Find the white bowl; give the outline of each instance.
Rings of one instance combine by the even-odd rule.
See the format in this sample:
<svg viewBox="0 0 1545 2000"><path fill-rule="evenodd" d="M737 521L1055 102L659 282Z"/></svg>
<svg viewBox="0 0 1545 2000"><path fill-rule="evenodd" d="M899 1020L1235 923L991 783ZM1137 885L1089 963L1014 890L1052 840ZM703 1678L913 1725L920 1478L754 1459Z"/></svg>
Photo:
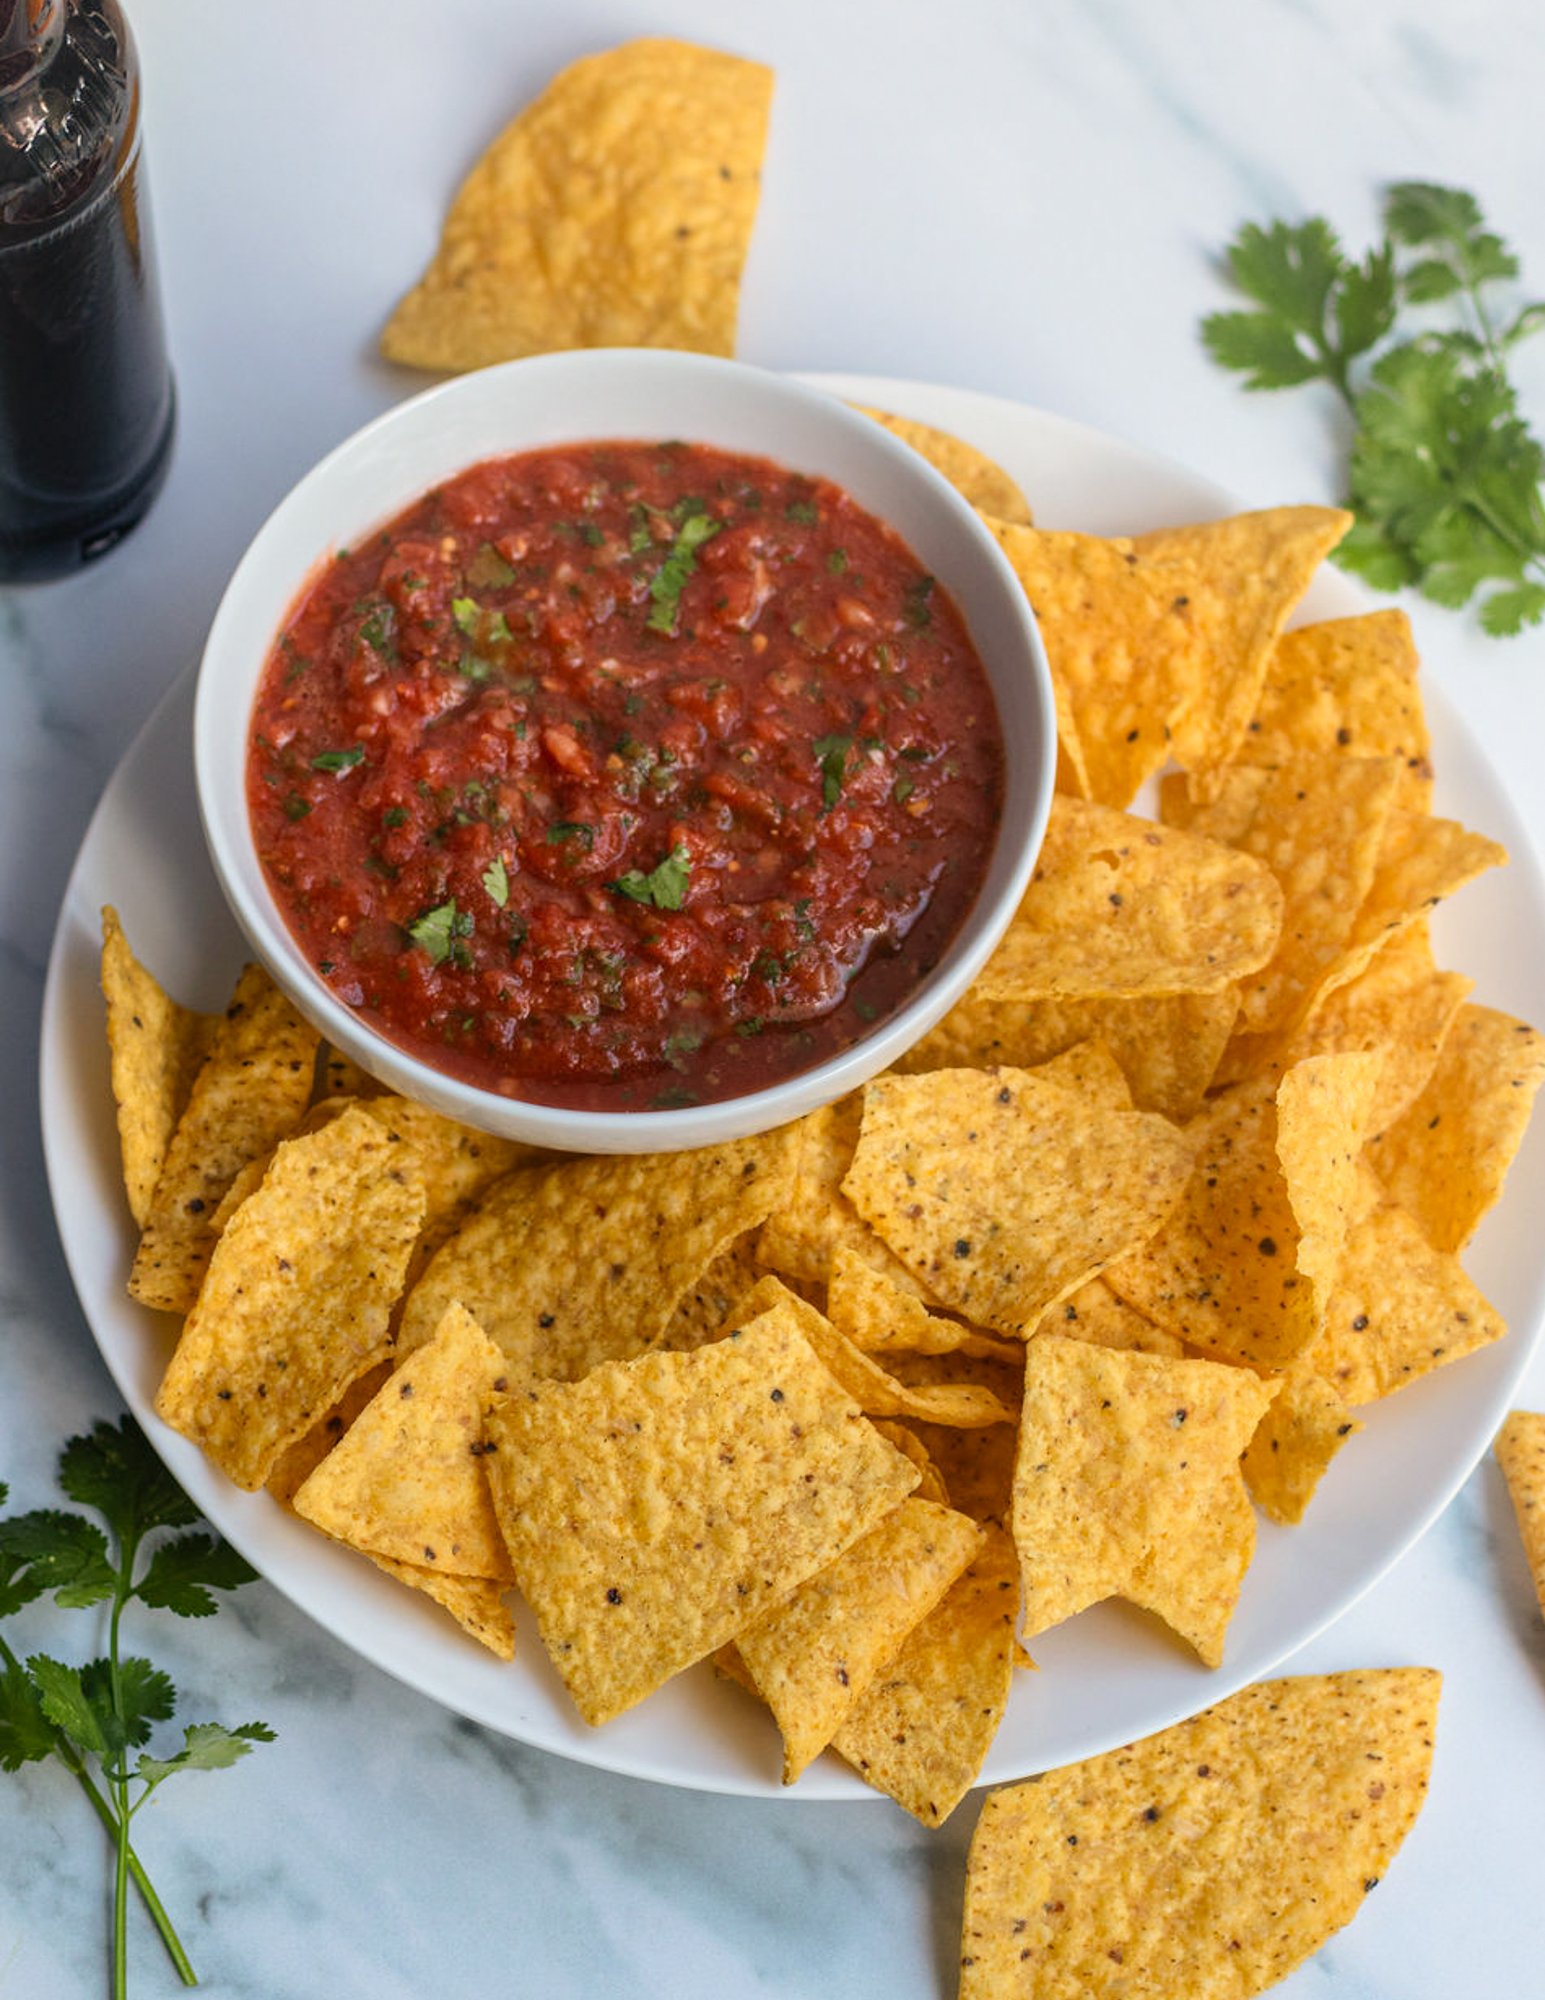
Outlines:
<svg viewBox="0 0 1545 2000"><path fill-rule="evenodd" d="M645 1152L700 1146L769 1129L845 1094L897 1059L963 995L1008 924L1026 885L1049 813L1055 766L1055 715L1045 655L1024 594L992 536L956 491L906 445L838 400L773 374L708 357L651 350L595 350L515 362L452 380L401 404L345 441L300 481L257 533L227 587L209 633L199 674L194 733L198 800L213 866L239 925L276 982L326 1039L391 1088L471 1126L538 1145L584 1152ZM789 1079L727 1100L667 1111L584 1112L506 1097L457 1080L406 1052L338 1001L308 963L275 903L256 852L245 798L248 723L270 646L310 575L338 548L356 543L447 477L490 457L572 441L668 437L750 453L833 481L894 528L960 607L996 698L1006 748L1003 815L982 889L937 965L907 1003L839 1054Z"/></svg>

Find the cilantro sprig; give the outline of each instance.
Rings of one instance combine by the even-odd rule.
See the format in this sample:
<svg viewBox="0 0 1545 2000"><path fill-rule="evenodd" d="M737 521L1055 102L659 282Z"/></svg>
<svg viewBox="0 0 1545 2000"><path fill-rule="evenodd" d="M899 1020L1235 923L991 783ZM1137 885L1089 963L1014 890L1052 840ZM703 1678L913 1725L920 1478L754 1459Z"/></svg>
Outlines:
<svg viewBox="0 0 1545 2000"><path fill-rule="evenodd" d="M686 846L678 844L650 871L628 870L609 885L629 899L665 910L679 910L683 904L691 876L691 856Z"/></svg>
<svg viewBox="0 0 1545 2000"><path fill-rule="evenodd" d="M0 1622L47 1594L64 1609L109 1608L107 1653L76 1666L39 1651L22 1658L0 1632L0 1771L52 1758L74 1777L115 1845L115 1884L111 1935L112 1995L121 2000L127 1991L127 1911L132 1879L185 1985L198 1983L183 1946L131 1842L131 1824L163 1782L186 1771L225 1768L274 1735L267 1725L202 1722L185 1725L181 1747L154 1756L146 1750L157 1724L171 1719L178 1699L172 1679L145 1657L123 1653L120 1626L131 1603L191 1617L209 1617L217 1608L214 1592L233 1590L256 1575L241 1556L217 1537L196 1528L198 1513L155 1456L130 1417L69 1440L60 1456L58 1478L65 1495L101 1518L102 1526L79 1512L45 1508L0 1520Z"/></svg>
<svg viewBox="0 0 1545 2000"><path fill-rule="evenodd" d="M1245 226L1225 253L1228 273L1254 306L1212 315L1202 325L1203 340L1216 361L1243 374L1247 389L1275 389L1324 380L1344 402L1355 424L1347 471L1347 502L1358 518L1335 558L1381 590L1412 586L1437 603L1457 609L1480 595L1480 623L1493 636L1509 636L1545 618L1545 450L1521 414L1506 359L1518 342L1545 326L1545 302L1520 303L1508 295L1520 265L1467 192L1422 182L1405 182L1385 191L1383 239L1359 262L1349 257L1326 220Z"/></svg>
<svg viewBox="0 0 1545 2000"><path fill-rule="evenodd" d="M651 608L646 621L647 629L670 636L676 633L682 592L687 581L696 569L696 550L721 531L722 524L698 502L695 511L686 512L681 520L669 553L650 583Z"/></svg>

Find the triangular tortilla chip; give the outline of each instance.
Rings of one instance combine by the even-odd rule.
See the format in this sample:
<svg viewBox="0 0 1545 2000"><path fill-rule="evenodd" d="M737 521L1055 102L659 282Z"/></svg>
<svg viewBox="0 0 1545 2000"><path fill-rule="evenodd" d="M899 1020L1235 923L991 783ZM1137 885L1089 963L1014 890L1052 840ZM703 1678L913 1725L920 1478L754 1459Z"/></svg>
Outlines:
<svg viewBox="0 0 1545 2000"><path fill-rule="evenodd" d="M793 1128L796 1164L792 1189L773 1211L759 1236L757 1260L792 1284L828 1285L834 1258L840 1247L865 1260L899 1289L923 1298L927 1290L858 1214L841 1187L852 1160L862 1120L862 1095L857 1092L802 1117Z"/></svg>
<svg viewBox="0 0 1545 2000"><path fill-rule="evenodd" d="M1239 1458L1277 1389L1248 1371L1204 1361L1167 1358L1099 1347L1047 1334L1032 1342L1027 1355L1024 1408L1014 1486L1013 1533L1021 1564L1027 1638L1109 1597L1119 1596L1159 1615L1213 1667L1221 1663L1225 1633L1255 1544L1255 1524L1239 1467Z"/></svg>
<svg viewBox="0 0 1545 2000"><path fill-rule="evenodd" d="M767 67L685 42L653 37L629 42L571 64L489 147L458 191L428 273L398 307L381 340L386 358L430 369L463 370L554 350L612 346L679 348L732 356L741 272L755 217L773 77Z"/></svg>
<svg viewBox="0 0 1545 2000"><path fill-rule="evenodd" d="M1291 612L1306 591L1315 570L1352 525L1353 515L1341 509L1291 505L1138 535L1133 544L1138 555L1151 562L1184 564L1189 568L1187 613L1195 642L1207 664L1206 673L1172 731L1171 755L1187 770L1205 770L1227 762L1258 709L1269 655Z"/></svg>
<svg viewBox="0 0 1545 2000"><path fill-rule="evenodd" d="M985 1532L962 1513L913 1496L903 1501L886 1520L737 1637L734 1646L756 1691L771 1709L785 1740L783 1782L790 1785L826 1746L905 1641L981 1551Z"/></svg>
<svg viewBox="0 0 1545 2000"><path fill-rule="evenodd" d="M1174 1357L1184 1355L1184 1343L1116 1295L1104 1278L1096 1278L1066 1299L1049 1314L1044 1324L1045 1331L1100 1346Z"/></svg>
<svg viewBox="0 0 1545 2000"><path fill-rule="evenodd" d="M1101 1110L1029 1071L940 1071L921 1076L882 1078L865 1087L863 1129L843 1188L860 1212L946 1305L981 1326L1027 1338L1047 1309L1157 1230L1187 1184L1193 1143L1155 1114Z"/></svg>
<svg viewBox="0 0 1545 2000"><path fill-rule="evenodd" d="M988 1797L968 1860L959 2000L1084 2000L1118 1993L1160 2000L1243 2000L1274 1985L1353 1917L1387 1870L1423 1804L1430 1770L1441 1676L1426 1669L1401 1669L1266 1681L1138 1744L1062 1768Z"/></svg>
<svg viewBox="0 0 1545 2000"><path fill-rule="evenodd" d="M930 1311L923 1301L899 1287L848 1245L840 1245L834 1255L827 1297L827 1313L833 1325L864 1353L887 1355L899 1353L954 1354L1022 1361L1020 1344L979 1333L962 1322Z"/></svg>
<svg viewBox="0 0 1545 2000"><path fill-rule="evenodd" d="M1348 1438L1363 1428L1334 1387L1302 1365L1283 1378L1278 1393L1259 1424L1242 1458L1242 1470L1251 1495L1272 1520L1287 1526L1299 1522L1329 1464Z"/></svg>
<svg viewBox="0 0 1545 2000"><path fill-rule="evenodd" d="M785 1305L764 1314L726 1338L690 1353L659 1353L601 1365L579 1382L532 1381L494 1404L486 1418L486 1469L512 1565L556 1667L584 1720L597 1725L630 1708L676 1672L713 1652L874 1528L918 1483L917 1468L878 1435L831 1377Z"/></svg>
<svg viewBox="0 0 1545 2000"><path fill-rule="evenodd" d="M1137 998L1180 993L1218 993L1267 963L1277 946L1284 900L1269 869L1256 859L1219 842L1104 807L1060 798L1054 804L1034 874L1016 915L972 991L980 997L1019 1000Z"/></svg>
<svg viewBox="0 0 1545 2000"><path fill-rule="evenodd" d="M487 1579L461 1576L371 1553L368 1558L382 1571L404 1585L423 1592L449 1612L469 1635L505 1661L514 1659L516 1647L516 1631L513 1615L505 1598L506 1585Z"/></svg>
<svg viewBox="0 0 1545 2000"><path fill-rule="evenodd" d="M1507 1483L1542 1613L1545 1613L1545 1414L1514 1410L1507 1418L1494 1442L1494 1451Z"/></svg>
<svg viewBox="0 0 1545 2000"><path fill-rule="evenodd" d="M979 511L1011 523L1030 524L1032 511L1022 490L1004 469L979 448L944 430L871 407L855 405L865 414L911 446L935 468Z"/></svg>
<svg viewBox="0 0 1545 2000"><path fill-rule="evenodd" d="M449 1574L511 1581L511 1573L483 1473L482 1411L490 1396L506 1385L507 1359L460 1304L450 1306L431 1340L406 1358L294 1497L294 1510L324 1532L363 1551Z"/></svg>

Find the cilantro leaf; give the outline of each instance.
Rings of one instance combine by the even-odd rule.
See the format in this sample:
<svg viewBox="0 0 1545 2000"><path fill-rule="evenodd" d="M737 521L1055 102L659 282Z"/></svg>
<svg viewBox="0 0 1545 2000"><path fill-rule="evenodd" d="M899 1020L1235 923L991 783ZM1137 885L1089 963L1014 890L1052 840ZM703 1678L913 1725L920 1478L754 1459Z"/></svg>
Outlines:
<svg viewBox="0 0 1545 2000"><path fill-rule="evenodd" d="M232 1728L214 1723L192 1724L184 1730L184 1748L172 1757L159 1759L143 1755L137 1760L136 1773L150 1784L158 1784L171 1775L188 1770L210 1770L227 1768L249 1753L254 1744L275 1741L275 1732L265 1724L254 1722Z"/></svg>
<svg viewBox="0 0 1545 2000"><path fill-rule="evenodd" d="M848 755L852 747L853 739L851 734L834 734L824 735L813 742L812 750L821 770L823 785L823 807L828 810L836 804L841 794Z"/></svg>
<svg viewBox="0 0 1545 2000"><path fill-rule="evenodd" d="M363 746L357 744L347 749L326 751L318 754L310 760L311 768L323 772L340 773L358 766L364 759Z"/></svg>
<svg viewBox="0 0 1545 2000"><path fill-rule="evenodd" d="M203 1532L193 1532L161 1545L157 1550L133 1594L149 1607L170 1609L181 1616L206 1617L218 1609L211 1591L233 1589L256 1578L256 1572L235 1549L223 1540Z"/></svg>
<svg viewBox="0 0 1545 2000"><path fill-rule="evenodd" d="M153 1723L169 1718L176 1707L176 1692L170 1677L141 1656L126 1656L119 1661L119 1694L122 1706L122 1722L114 1709L111 1661L97 1658L79 1670L81 1689L98 1722L109 1756L148 1742Z"/></svg>
<svg viewBox="0 0 1545 2000"><path fill-rule="evenodd" d="M481 876L482 883L487 893L497 906L502 909L507 905L509 890L509 877L506 863L502 855L498 855Z"/></svg>
<svg viewBox="0 0 1545 2000"><path fill-rule="evenodd" d="M1226 254L1228 271L1236 286L1296 332L1319 338L1323 333L1331 291L1346 266L1339 240L1325 220L1313 218L1295 227L1278 220L1265 229L1251 223L1244 226Z"/></svg>
<svg viewBox="0 0 1545 2000"><path fill-rule="evenodd" d="M97 1511L121 1539L136 1541L155 1528L188 1526L198 1520L198 1512L157 1456L132 1417L125 1415L116 1426L99 1419L89 1434L69 1439L57 1466L60 1486L68 1497Z"/></svg>
<svg viewBox="0 0 1545 2000"><path fill-rule="evenodd" d="M723 524L704 510L688 514L681 522L670 551L650 584L651 609L646 621L647 629L670 636L676 633L682 592L687 581L696 569L696 550L721 531Z"/></svg>
<svg viewBox="0 0 1545 2000"><path fill-rule="evenodd" d="M481 607L477 601L469 597L457 597L452 600L451 608L454 621L459 631L465 636L471 636L475 633L481 617Z"/></svg>
<svg viewBox="0 0 1545 2000"><path fill-rule="evenodd" d="M83 1682L82 1671L41 1654L33 1654L25 1663L36 1687L43 1716L82 1750L101 1755L108 1752L108 1741L103 1729L103 1715L92 1692Z"/></svg>
<svg viewBox="0 0 1545 2000"><path fill-rule="evenodd" d="M28 1567L30 1596L53 1590L58 1604L68 1608L89 1606L113 1595L116 1579L102 1531L80 1515L57 1510L42 1510L0 1522L0 1556Z"/></svg>
<svg viewBox="0 0 1545 2000"><path fill-rule="evenodd" d="M15 1772L25 1763L39 1761L55 1752L57 1746L54 1731L43 1712L39 1689L25 1667L19 1661L6 1661L0 1671L0 1771Z"/></svg>
<svg viewBox="0 0 1545 2000"><path fill-rule="evenodd" d="M449 960L463 970L471 965L470 953L462 941L473 933L472 914L460 912L453 897L446 902L425 911L409 923L407 930L413 942L425 951L433 964L438 966Z"/></svg>
<svg viewBox="0 0 1545 2000"><path fill-rule="evenodd" d="M668 910L679 910L682 906L690 880L691 870L690 851L683 845L678 845L653 869L646 873L632 869L608 885L632 900Z"/></svg>
<svg viewBox="0 0 1545 2000"><path fill-rule="evenodd" d="M1303 347L1295 330L1267 311L1235 311L1212 314L1202 323L1202 338L1211 356L1223 366L1245 373L1245 388L1255 390L1293 386L1316 379L1322 373L1319 359Z"/></svg>
<svg viewBox="0 0 1545 2000"><path fill-rule="evenodd" d="M555 822L547 828L545 837L547 844L554 845L572 840L577 841L584 852L592 852L594 845L594 828L586 822Z"/></svg>

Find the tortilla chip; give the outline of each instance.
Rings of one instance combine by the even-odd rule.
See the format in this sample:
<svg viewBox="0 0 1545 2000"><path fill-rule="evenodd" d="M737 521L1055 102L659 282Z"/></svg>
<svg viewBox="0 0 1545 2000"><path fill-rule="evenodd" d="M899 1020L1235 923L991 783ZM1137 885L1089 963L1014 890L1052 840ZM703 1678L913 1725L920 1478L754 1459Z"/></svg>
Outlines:
<svg viewBox="0 0 1545 2000"><path fill-rule="evenodd" d="M683 1352L719 1337L729 1317L763 1275L756 1253L756 1231L748 1231L713 1259L676 1307L659 1344L665 1348Z"/></svg>
<svg viewBox="0 0 1545 2000"><path fill-rule="evenodd" d="M1032 1343L1027 1355L1024 1408L1014 1486L1013 1534L1021 1562L1027 1638L1113 1595L1156 1613L1212 1666L1221 1665L1225 1633L1255 1544L1254 1515L1246 1495L1238 1460L1277 1389L1248 1371L1207 1361L1173 1359L1099 1347L1047 1334Z"/></svg>
<svg viewBox="0 0 1545 2000"><path fill-rule="evenodd" d="M678 348L728 356L734 352L740 276L755 218L773 77L766 67L681 41L657 38L630 42L571 64L488 148L455 197L437 252L423 280L399 305L381 339L386 358L430 369L465 370L554 350L615 346Z"/></svg>
<svg viewBox="0 0 1545 2000"><path fill-rule="evenodd" d="M377 1364L350 1384L331 1411L312 1425L311 1429L281 1454L265 1482L265 1489L284 1506L291 1509L296 1492L336 1446L393 1372L390 1359Z"/></svg>
<svg viewBox="0 0 1545 2000"><path fill-rule="evenodd" d="M1104 1278L1096 1278L1069 1297L1046 1318L1044 1331L1099 1346L1174 1357L1184 1355L1184 1343L1116 1295Z"/></svg>
<svg viewBox="0 0 1545 2000"><path fill-rule="evenodd" d="M1300 1028L1287 1041L1276 1058L1284 1069L1312 1054L1382 1050L1383 1062L1374 1094L1369 1130L1380 1132L1401 1117L1426 1086L1454 1017L1475 983L1461 974L1439 971L1434 965L1427 925L1419 920L1381 945L1359 977L1321 996Z"/></svg>
<svg viewBox="0 0 1545 2000"><path fill-rule="evenodd" d="M1093 1039L1106 1043L1126 1078L1134 1106L1184 1123L1200 1109L1239 1012L1237 992L1230 986L1217 994L1187 994L1124 1000L1011 1000L981 996L974 987L936 1026L892 1066L897 1074L917 1074L944 1068L1009 1066L1031 1070L1078 1043Z"/></svg>
<svg viewBox="0 0 1545 2000"><path fill-rule="evenodd" d="M1269 656L1258 712L1234 752L1233 762L1251 765L1278 765L1307 753L1348 758L1399 758L1403 772L1393 800L1397 807L1420 813L1430 811L1432 784L1429 736L1415 679L1419 664L1409 620L1402 610L1384 610L1303 627L1283 634Z"/></svg>
<svg viewBox="0 0 1545 2000"><path fill-rule="evenodd" d="M638 1355L661 1340L682 1297L720 1253L787 1199L797 1141L785 1130L709 1148L653 1156L584 1158L519 1169L498 1182L431 1260L403 1308L399 1345L405 1353L424 1343L452 1301L463 1303L521 1373L575 1380L602 1361Z"/></svg>
<svg viewBox="0 0 1545 2000"><path fill-rule="evenodd" d="M383 1572L409 1587L422 1591L449 1612L464 1630L504 1661L514 1660L516 1647L516 1631L513 1615L505 1598L506 1585L487 1579L461 1576L371 1553L368 1558Z"/></svg>
<svg viewBox="0 0 1545 2000"><path fill-rule="evenodd" d="M318 1051L313 1099L314 1103L337 1098L363 1098L385 1093L387 1087L380 1083L351 1058L324 1041Z"/></svg>
<svg viewBox="0 0 1545 2000"><path fill-rule="evenodd" d="M1032 519L1030 506L1022 490L1006 471L978 447L936 427L867 406L854 406L916 450L978 510L1007 522L1029 525Z"/></svg>
<svg viewBox="0 0 1545 2000"><path fill-rule="evenodd" d="M847 1245L839 1245L833 1258L826 1313L834 1326L865 1353L888 1355L897 1352L964 1355L1015 1361L1023 1359L1019 1344L981 1334L960 1321L931 1312L921 1300L896 1285Z"/></svg>
<svg viewBox="0 0 1545 2000"><path fill-rule="evenodd" d="M482 1408L505 1382L506 1358L463 1307L453 1304L428 1343L407 1357L295 1496L294 1510L322 1531L361 1550L450 1574L511 1581L511 1574L483 1472Z"/></svg>
<svg viewBox="0 0 1545 2000"><path fill-rule="evenodd" d="M1142 784L1169 757L1171 729L1191 702L1200 668L1189 609L1191 577L1185 564L1145 561L1131 542L1066 532L1051 533L992 519L988 522L1030 600L1077 747L1078 794L1110 807L1126 807Z"/></svg>
<svg viewBox="0 0 1545 2000"><path fill-rule="evenodd" d="M628 1709L671 1676L724 1644L874 1528L918 1483L917 1469L875 1433L814 1354L787 1306L767 1312L728 1338L687 1354L659 1353L601 1365L579 1383L536 1381L494 1404L486 1419L486 1471L515 1573L559 1673L584 1720L597 1725Z"/></svg>
<svg viewBox="0 0 1545 2000"><path fill-rule="evenodd" d="M869 1263L899 1289L924 1297L927 1290L863 1220L842 1191L842 1182L852 1162L862 1118L862 1094L855 1093L804 1117L795 1124L796 1170L792 1191L772 1212L758 1239L757 1259L792 1284L828 1285L837 1249L845 1248Z"/></svg>
<svg viewBox="0 0 1545 2000"><path fill-rule="evenodd" d="M1370 1147L1369 1158L1393 1197L1412 1214L1436 1249L1458 1252L1469 1242L1485 1213L1496 1202L1527 1126L1535 1094L1545 1076L1545 1040L1530 1026L1498 1010L1467 1004L1457 1012L1428 1083L1401 1119L1381 1133Z"/></svg>
<svg viewBox="0 0 1545 2000"><path fill-rule="evenodd" d="M886 1419L870 1419L876 1431L906 1457L919 1471L919 1482L912 1498L937 1502L940 1506L950 1507L949 1495L944 1480L922 1440L914 1429L901 1421Z"/></svg>
<svg viewBox="0 0 1545 2000"><path fill-rule="evenodd" d="M1019 1607L1014 1552L1006 1534L992 1532L981 1555L917 1629L835 1734L833 1746L871 1786L884 1792L927 1827L942 1825L976 1781L1007 1703L1018 1658L1015 1630Z"/></svg>
<svg viewBox="0 0 1545 2000"><path fill-rule="evenodd" d="M1278 1394L1266 1411L1243 1456L1242 1469L1249 1492L1272 1520L1288 1526L1300 1521L1326 1469L1348 1438L1363 1428L1334 1387L1303 1366L1282 1379Z"/></svg>
<svg viewBox="0 0 1545 2000"><path fill-rule="evenodd" d="M1273 1986L1353 1917L1386 1871L1425 1801L1442 1677L1421 1668L1266 1681L1134 1746L1075 1764L989 1795L973 1839L967 1873L959 2000L1085 2000L1118 1992L1158 2000L1239 2000Z"/></svg>
<svg viewBox="0 0 1545 2000"><path fill-rule="evenodd" d="M1324 976L1346 947L1373 883L1402 766L1398 759L1300 758L1276 768L1239 767L1217 774L1212 803L1198 803L1183 779L1166 779L1162 795L1165 821L1230 844L1264 862L1280 885L1284 898L1280 939L1268 963L1240 982L1240 1028L1258 1032L1287 1025L1299 1019Z"/></svg>
<svg viewBox="0 0 1545 2000"><path fill-rule="evenodd" d="M1432 1247L1416 1221L1386 1194L1373 1171L1364 1164L1357 1192L1357 1204L1327 1309L1324 1333L1308 1354L1309 1364L1351 1405L1382 1398L1504 1336L1507 1325L1449 1253Z"/></svg>
<svg viewBox="0 0 1545 2000"><path fill-rule="evenodd" d="M1018 1434L1017 1426L1002 1425L968 1430L947 1428L924 1423L911 1425L948 1489L950 1504L983 1524L1007 1528L1011 1508L1013 1477Z"/></svg>
<svg viewBox="0 0 1545 2000"><path fill-rule="evenodd" d="M389 1320L423 1214L423 1191L398 1161L384 1132L361 1110L352 1108L322 1130L280 1146L262 1186L232 1219L215 1247L204 1281L155 1400L164 1421L199 1445L240 1486L255 1490L269 1477L282 1453L336 1403L352 1382L385 1358L390 1349Z"/></svg>
<svg viewBox="0 0 1545 2000"><path fill-rule="evenodd" d="M231 1002L214 1031L209 1053L194 1079L188 1101L172 1135L129 1279L129 1293L148 1307L185 1313L194 1303L215 1243L212 1219L226 1190L245 1164L266 1154L292 1129L304 1111L311 1088L318 1038L259 966L244 969Z"/></svg>
<svg viewBox="0 0 1545 2000"><path fill-rule="evenodd" d="M979 997L1017 1000L1137 998L1178 993L1217 993L1265 964L1276 949L1283 899L1269 870L1257 860L1214 841L1099 806L1057 799L1029 887L1012 922L972 991Z"/></svg>
<svg viewBox="0 0 1545 2000"><path fill-rule="evenodd" d="M1224 1359L1266 1369L1285 1369L1312 1344L1324 1322L1339 1247L1349 1226L1356 1178L1355 1157L1378 1058L1348 1055L1313 1059L1334 1068L1316 1073L1306 1063L1294 1071L1285 1159L1282 1154L1278 1080L1267 1076L1236 1087L1187 1131L1197 1143L1196 1165L1181 1202L1149 1243L1111 1265L1105 1275L1119 1296L1187 1343Z"/></svg>
<svg viewBox="0 0 1545 2000"><path fill-rule="evenodd" d="M913 1496L835 1561L737 1635L735 1648L754 1688L770 1708L784 1738L783 1784L792 1784L829 1742L905 1641L981 1551L985 1533L965 1515Z"/></svg>
<svg viewBox="0 0 1545 2000"><path fill-rule="evenodd" d="M865 1087L862 1131L843 1189L899 1257L949 1306L977 1324L1026 1338L1048 1308L1155 1231L1186 1187L1193 1143L1153 1114L1099 1110L1027 1071L941 1071L922 1076L882 1078Z"/></svg>
<svg viewBox="0 0 1545 2000"><path fill-rule="evenodd" d="M105 905L102 912L101 983L106 1005L112 1080L126 1194L133 1219L142 1229L149 1218L155 1188L172 1137L210 1043L218 1018L201 1015L171 999L131 952L115 909Z"/></svg>
<svg viewBox="0 0 1545 2000"><path fill-rule="evenodd" d="M962 1380L951 1380L914 1387L888 1372L831 1324L813 1305L787 1290L775 1276L765 1275L735 1309L739 1318L726 1325L724 1333L765 1311L785 1308L838 1383L868 1416L897 1417L955 1427L972 1427L1015 1422L1017 1410L988 1385ZM966 1371L964 1358L951 1358L947 1365L951 1376Z"/></svg>
<svg viewBox="0 0 1545 2000"><path fill-rule="evenodd" d="M1494 1451L1507 1483L1542 1613L1545 1613L1545 1414L1514 1410L1509 1414L1495 1440Z"/></svg>
<svg viewBox="0 0 1545 2000"><path fill-rule="evenodd" d="M1172 729L1171 754L1186 770L1205 770L1228 762L1258 711L1270 654L1290 613L1306 591L1316 568L1352 525L1353 515L1341 509L1301 506L1276 508L1139 535L1132 544L1139 557L1151 562L1180 563L1188 567L1186 616L1207 672Z"/></svg>

